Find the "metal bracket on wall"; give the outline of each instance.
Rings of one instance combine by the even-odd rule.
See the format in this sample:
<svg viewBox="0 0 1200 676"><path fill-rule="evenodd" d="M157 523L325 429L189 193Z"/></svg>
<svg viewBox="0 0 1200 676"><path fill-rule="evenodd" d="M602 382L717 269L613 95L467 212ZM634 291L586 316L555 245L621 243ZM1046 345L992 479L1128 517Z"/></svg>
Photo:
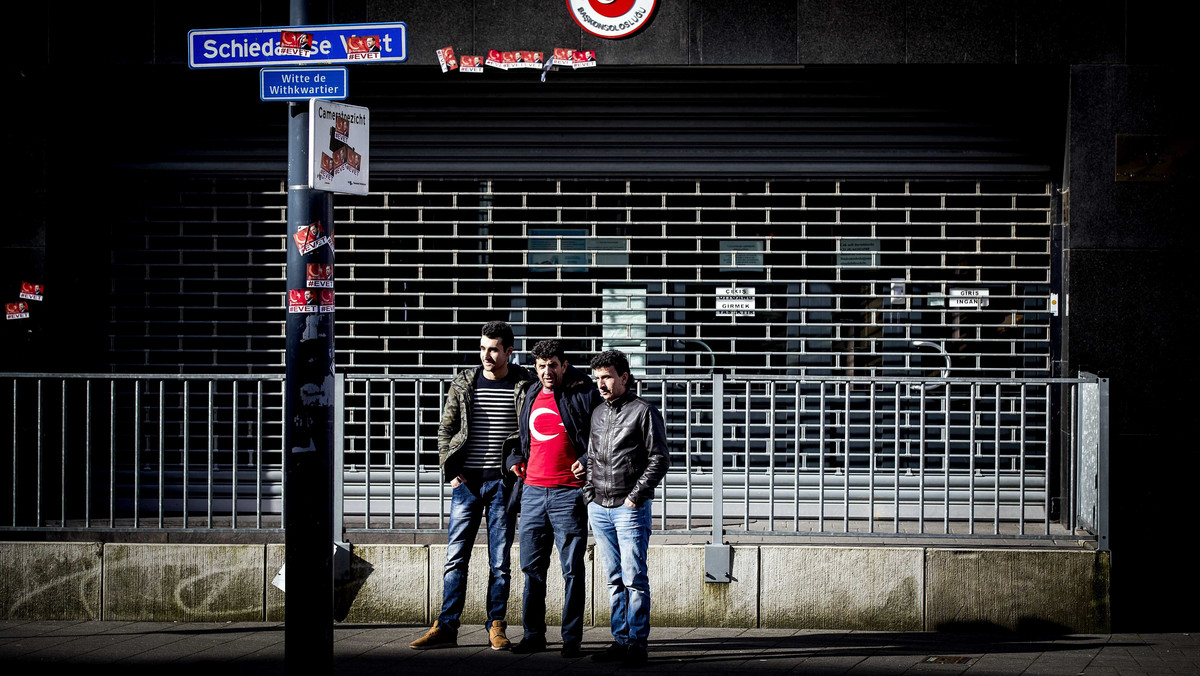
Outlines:
<svg viewBox="0 0 1200 676"><path fill-rule="evenodd" d="M710 544L705 546L704 567L704 581L708 583L728 583L733 581L732 572L732 547L727 544Z"/></svg>

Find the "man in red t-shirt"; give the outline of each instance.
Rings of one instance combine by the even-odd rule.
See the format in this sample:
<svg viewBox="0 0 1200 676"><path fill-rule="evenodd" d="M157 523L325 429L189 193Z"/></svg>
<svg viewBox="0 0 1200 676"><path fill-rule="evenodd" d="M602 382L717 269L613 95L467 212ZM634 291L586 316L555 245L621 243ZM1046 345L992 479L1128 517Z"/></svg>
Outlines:
<svg viewBox="0 0 1200 676"><path fill-rule="evenodd" d="M547 573L552 545L558 547L565 588L562 627L562 656L572 658L581 656L584 596L584 560L587 538L587 513L582 494L591 412L602 400L594 383L580 371L570 366L559 342L550 339L536 344L532 351L538 380L528 390L518 420L521 446L509 456L506 465L524 481L519 525L521 564L526 580L523 598L524 637L512 650L519 655L546 650L545 602Z"/></svg>

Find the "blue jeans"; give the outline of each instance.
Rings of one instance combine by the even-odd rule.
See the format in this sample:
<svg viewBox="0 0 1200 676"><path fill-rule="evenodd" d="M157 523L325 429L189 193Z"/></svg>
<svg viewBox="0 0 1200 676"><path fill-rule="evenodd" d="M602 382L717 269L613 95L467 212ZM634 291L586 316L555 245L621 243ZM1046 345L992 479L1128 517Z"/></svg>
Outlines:
<svg viewBox="0 0 1200 676"><path fill-rule="evenodd" d="M511 488L501 479L458 484L453 491L449 523L449 541L443 579L444 585L442 610L437 622L456 632L460 625L459 619L464 606L469 561L482 517L486 514L488 539L489 569L488 594L488 625L494 620L504 620L507 612L510 578L510 552L514 537L514 519L509 516L506 504Z"/></svg>
<svg viewBox="0 0 1200 676"><path fill-rule="evenodd" d="M650 594L647 570L647 555L652 516L651 501L633 509L623 505L613 508L606 508L594 503L589 504L588 509L591 526L596 543L597 559L601 566L600 572L605 576L610 597L611 619L611 631L615 642L627 646L646 647L650 628Z"/></svg>
<svg viewBox="0 0 1200 676"><path fill-rule="evenodd" d="M546 630L546 580L552 544L558 547L565 588L561 633L563 644L580 643L582 638L585 594L585 557L587 536L586 515L581 489L568 487L547 488L525 485L521 500L520 533L521 566L525 576L523 603L524 639L544 638Z"/></svg>

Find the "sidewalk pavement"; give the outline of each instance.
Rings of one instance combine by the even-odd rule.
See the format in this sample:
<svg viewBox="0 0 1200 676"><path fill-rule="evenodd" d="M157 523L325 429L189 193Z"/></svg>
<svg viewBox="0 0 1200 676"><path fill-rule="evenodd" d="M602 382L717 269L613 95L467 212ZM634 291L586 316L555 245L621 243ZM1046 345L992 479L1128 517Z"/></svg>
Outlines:
<svg viewBox="0 0 1200 676"><path fill-rule="evenodd" d="M487 649L483 627L463 627L457 648L416 651L407 646L428 628L418 625L340 625L334 625L335 673L362 676L377 674L516 674L525 672L603 674L616 672L646 674L880 674L1099 675L1200 674L1200 633L1081 635L1046 637L988 634L912 633L810 630L686 628L652 628L649 665L638 670L621 670L615 665L560 657L555 643L548 652L525 656ZM19 674L30 668L111 666L111 673L134 676L153 673L159 676L252 674L259 676L284 673L284 626L280 623L202 623L0 620L0 673ZM587 628L584 638L584 652L599 652L610 638L606 628ZM520 627L510 627L510 638L519 639Z"/></svg>

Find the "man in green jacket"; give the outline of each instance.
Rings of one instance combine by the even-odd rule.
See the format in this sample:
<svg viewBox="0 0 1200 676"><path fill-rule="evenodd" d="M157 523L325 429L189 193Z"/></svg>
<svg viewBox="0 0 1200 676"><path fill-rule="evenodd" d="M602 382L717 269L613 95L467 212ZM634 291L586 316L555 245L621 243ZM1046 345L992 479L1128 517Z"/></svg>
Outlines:
<svg viewBox="0 0 1200 676"><path fill-rule="evenodd" d="M482 328L479 349L481 365L458 373L451 382L438 431L439 458L443 477L453 488L449 522L449 542L443 576L443 607L431 630L409 645L417 649L455 646L465 599L468 565L481 520L486 515L489 559L488 607L487 626L490 647L496 651L511 647L505 633L510 577L510 552L514 536L516 509L508 509L515 478L503 468L504 443L511 437L516 439L518 414L526 387L533 381L526 370L510 362L514 338L512 328L505 322L490 322Z"/></svg>

